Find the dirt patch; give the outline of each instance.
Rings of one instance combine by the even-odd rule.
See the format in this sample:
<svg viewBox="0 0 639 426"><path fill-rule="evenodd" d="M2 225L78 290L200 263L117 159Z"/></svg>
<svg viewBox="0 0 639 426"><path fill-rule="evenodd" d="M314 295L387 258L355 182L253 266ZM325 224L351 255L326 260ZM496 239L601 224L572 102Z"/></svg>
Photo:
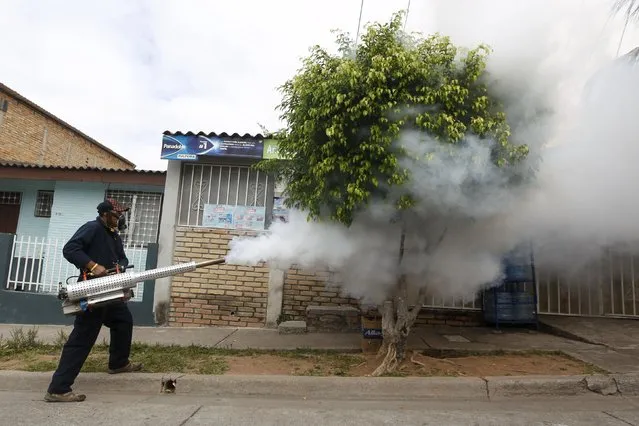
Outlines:
<svg viewBox="0 0 639 426"><path fill-rule="evenodd" d="M304 359L293 359L270 355L257 355L259 356L239 357L227 357L228 369L226 374L231 375L298 375L303 372L312 370L315 364L312 360Z"/></svg>
<svg viewBox="0 0 639 426"><path fill-rule="evenodd" d="M312 351L269 352L251 351L229 351L201 348L155 346L134 348L132 358L144 363L146 372L228 375L294 375L317 376L366 376L371 374L379 364L380 359L371 354L346 354ZM402 376L460 376L477 377L519 375L574 375L598 372L596 368L559 354L530 353L459 356L444 358L431 357L416 353L409 353L408 358L393 375ZM59 350L48 348L40 348L27 351L0 354L0 370L52 371L56 368L59 357ZM108 348L99 346L93 350L83 367L82 372L106 372L108 360Z"/></svg>
<svg viewBox="0 0 639 426"><path fill-rule="evenodd" d="M8 360L4 360L0 361L0 369L3 370L24 370L25 364L24 360L18 359L6 359Z"/></svg>
<svg viewBox="0 0 639 426"><path fill-rule="evenodd" d="M559 355L545 355L537 354L472 356L449 358L435 358L413 353L408 355L409 359L405 360L397 370L396 375L407 376L430 376L477 377L527 375L577 375L587 373L590 366L581 362ZM363 376L371 374L379 364L379 360L373 355L369 355L365 364L355 367L350 373L356 376Z"/></svg>
<svg viewBox="0 0 639 426"><path fill-rule="evenodd" d="M297 353L287 354L264 354L248 356L229 356L225 358L228 365L226 374L231 375L302 375L325 376L347 376L352 368L365 362L363 356L351 354L325 354L321 355Z"/></svg>

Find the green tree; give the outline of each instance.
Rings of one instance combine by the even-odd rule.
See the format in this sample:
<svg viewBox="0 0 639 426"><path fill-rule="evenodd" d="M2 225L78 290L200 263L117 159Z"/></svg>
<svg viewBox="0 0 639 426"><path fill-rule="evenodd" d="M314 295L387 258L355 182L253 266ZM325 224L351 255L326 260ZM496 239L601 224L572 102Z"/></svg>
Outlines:
<svg viewBox="0 0 639 426"><path fill-rule="evenodd" d="M510 143L510 129L504 112L483 81L489 48L482 45L470 50L461 50L447 37L438 34L426 36L405 34L402 29L402 13L396 13L389 22L371 24L366 30L357 47L347 34L339 33L337 37L338 52L334 54L319 46L314 46L296 75L282 86L283 98L280 107L286 127L273 135L279 142L280 160L264 160L257 166L286 181L286 203L288 207L309 211L309 219L337 221L347 226L351 225L355 216L373 201L391 203L396 209L399 221L421 201L410 189L411 171L401 165L401 157L409 154L396 142L404 132L420 132L445 145L456 146L471 134L492 147L492 161L505 171L527 156L528 148ZM425 297L422 291L410 310L405 277L399 276L395 293L382 305L384 343L380 353L384 360L374 374L378 375L394 370L405 358L405 342ZM403 225L399 248L401 263L405 229ZM429 156L417 159L428 168Z"/></svg>

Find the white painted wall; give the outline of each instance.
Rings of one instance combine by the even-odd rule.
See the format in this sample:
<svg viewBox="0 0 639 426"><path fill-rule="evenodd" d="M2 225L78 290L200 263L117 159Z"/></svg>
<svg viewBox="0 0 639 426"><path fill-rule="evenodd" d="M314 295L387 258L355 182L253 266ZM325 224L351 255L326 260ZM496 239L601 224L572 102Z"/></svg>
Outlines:
<svg viewBox="0 0 639 426"><path fill-rule="evenodd" d="M172 160L168 161L162 209L162 214L159 229L159 238L158 267L168 266L173 264L173 256L175 241L175 232L179 200L179 194L181 162ZM155 316L156 323L165 325L168 321L168 312L170 300L171 288L171 277L157 279L155 284L154 303L153 311Z"/></svg>

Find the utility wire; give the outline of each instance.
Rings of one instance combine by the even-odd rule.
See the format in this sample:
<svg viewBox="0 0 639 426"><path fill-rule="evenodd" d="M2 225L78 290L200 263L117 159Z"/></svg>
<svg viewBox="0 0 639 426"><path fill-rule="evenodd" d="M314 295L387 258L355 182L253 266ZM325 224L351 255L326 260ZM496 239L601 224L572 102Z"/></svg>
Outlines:
<svg viewBox="0 0 639 426"><path fill-rule="evenodd" d="M631 15L631 5L628 6L628 11L627 11L625 23L623 29L619 42L616 56L619 57L619 54L625 34Z"/></svg>
<svg viewBox="0 0 639 426"><path fill-rule="evenodd" d="M411 0L408 0L408 4L407 6L405 19L404 26L403 30L405 31L406 30L406 26L409 13L410 9Z"/></svg>
<svg viewBox="0 0 639 426"><path fill-rule="evenodd" d="M360 29L361 25L362 14L364 2L364 0L361 0L360 11L359 15L358 24L355 42L355 50L356 50L359 38Z"/></svg>

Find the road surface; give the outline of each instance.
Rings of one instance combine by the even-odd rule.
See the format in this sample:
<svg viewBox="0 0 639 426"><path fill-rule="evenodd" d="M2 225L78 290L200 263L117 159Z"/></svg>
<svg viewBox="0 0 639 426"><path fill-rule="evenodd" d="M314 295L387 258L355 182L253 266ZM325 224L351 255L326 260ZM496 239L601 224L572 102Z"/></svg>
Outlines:
<svg viewBox="0 0 639 426"><path fill-rule="evenodd" d="M569 425L596 426L613 425L618 426L639 425L639 399L614 396L587 395L578 397L522 398L493 401L432 399L417 401L343 399L339 400L321 400L269 398L219 398L202 395L156 394L91 393L83 403L46 403L42 401L42 393L0 391L0 406L1 424L12 425L143 425L166 426L221 425L338 425L342 426L361 425L509 425Z"/></svg>

